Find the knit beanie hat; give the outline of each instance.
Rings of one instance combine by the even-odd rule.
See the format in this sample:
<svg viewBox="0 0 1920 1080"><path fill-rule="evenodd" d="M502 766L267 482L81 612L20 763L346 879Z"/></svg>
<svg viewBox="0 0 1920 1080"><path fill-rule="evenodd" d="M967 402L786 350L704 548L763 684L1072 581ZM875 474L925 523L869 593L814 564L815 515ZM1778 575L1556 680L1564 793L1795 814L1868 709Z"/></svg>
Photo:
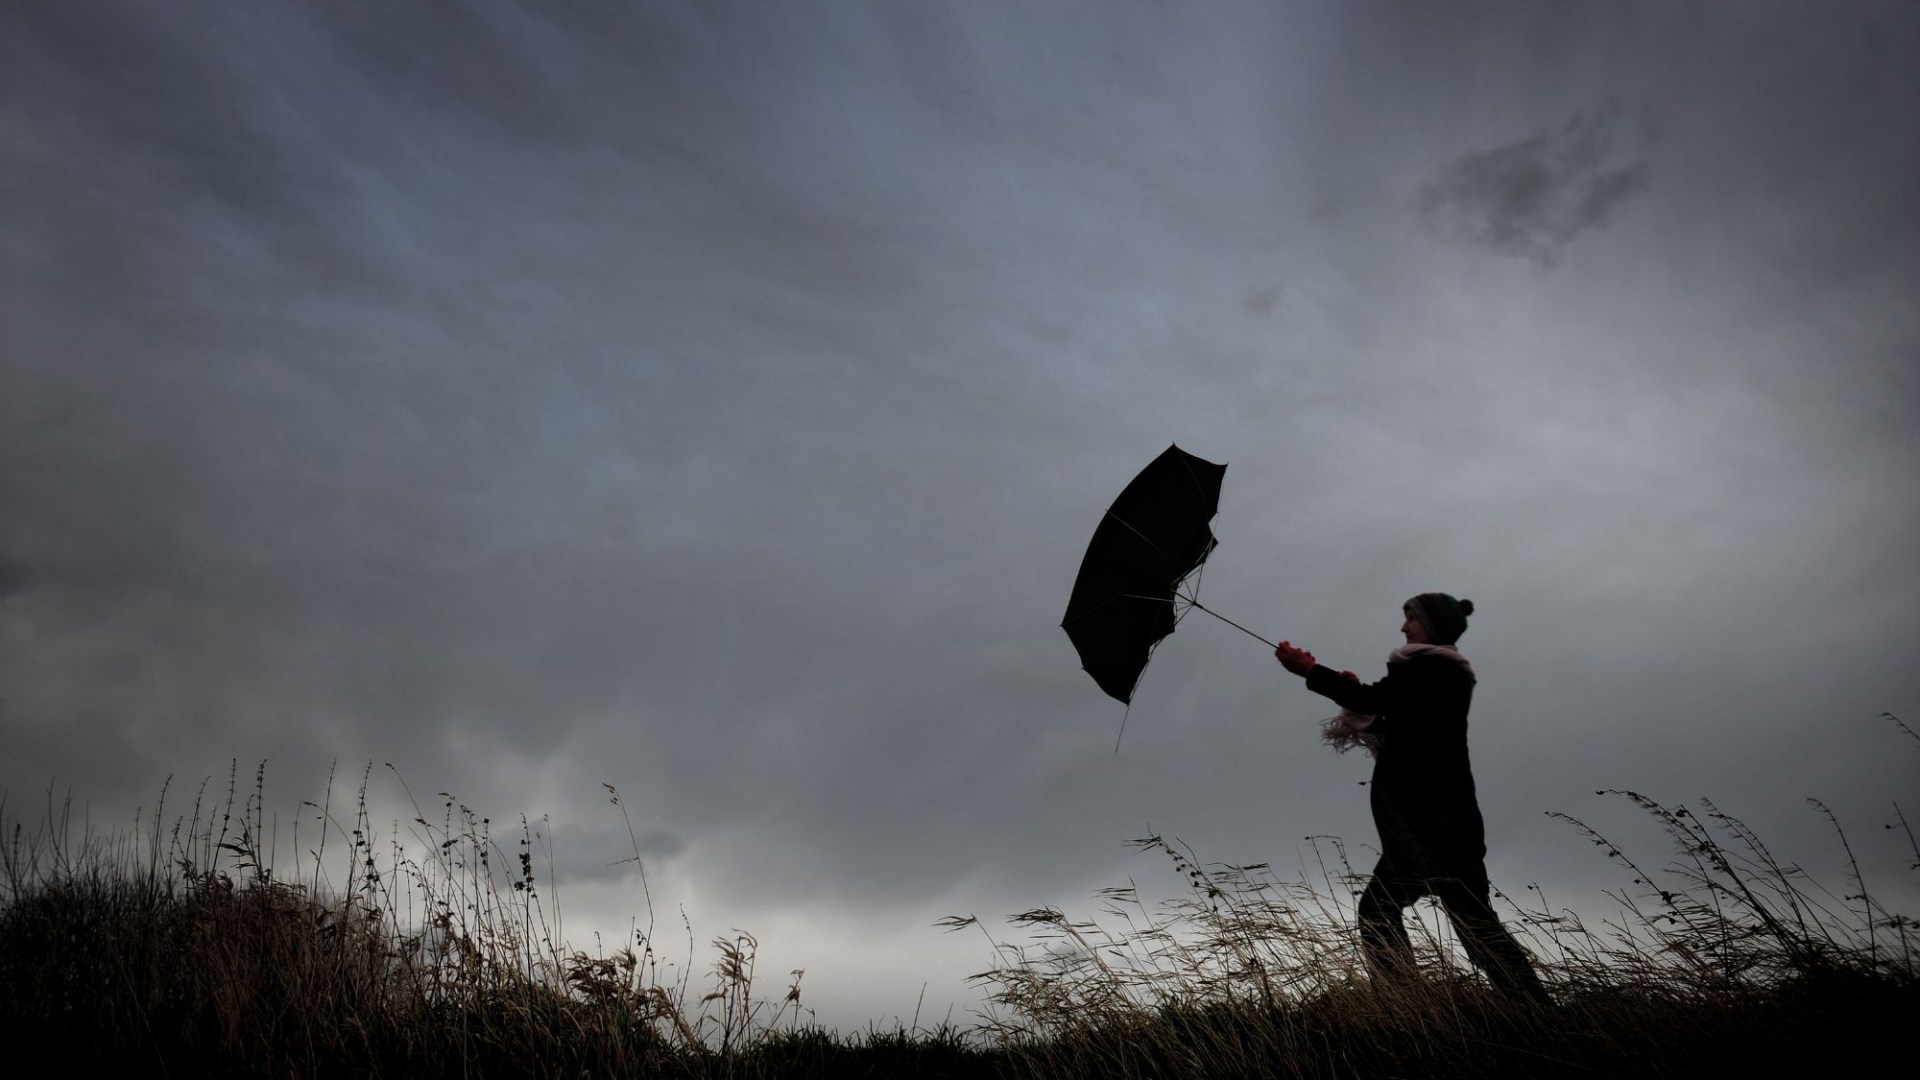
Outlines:
<svg viewBox="0 0 1920 1080"><path fill-rule="evenodd" d="M1407 601L1404 607L1406 613L1420 622L1426 630L1430 643L1441 645L1453 645L1467 629L1467 618L1475 611L1471 600L1458 600L1445 593L1423 593Z"/></svg>

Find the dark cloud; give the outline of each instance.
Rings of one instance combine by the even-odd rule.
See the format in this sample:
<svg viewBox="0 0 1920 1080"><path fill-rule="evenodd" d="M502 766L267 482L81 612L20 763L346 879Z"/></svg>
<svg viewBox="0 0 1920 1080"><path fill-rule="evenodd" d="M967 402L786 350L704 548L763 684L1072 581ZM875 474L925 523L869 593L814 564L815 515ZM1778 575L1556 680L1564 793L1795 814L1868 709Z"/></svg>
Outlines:
<svg viewBox="0 0 1920 1080"><path fill-rule="evenodd" d="M29 588L34 582L36 575L31 567L23 563L0 557L0 603Z"/></svg>
<svg viewBox="0 0 1920 1080"><path fill-rule="evenodd" d="M665 830L637 827L631 835L617 824L596 823L591 829L568 823L556 825L545 822L530 822L531 834L544 859L550 850L554 867L563 887L573 882L621 882L636 878L642 871L635 861L643 862L647 875L659 874L665 865L685 854L689 848L683 836Z"/></svg>
<svg viewBox="0 0 1920 1080"><path fill-rule="evenodd" d="M1442 235L1548 264L1580 233L1605 225L1624 203L1646 187L1650 179L1649 139L1619 106L1609 105L1577 114L1558 128L1545 129L1515 144L1464 155L1448 163L1421 186L1415 202L1426 223Z"/></svg>
<svg viewBox="0 0 1920 1080"><path fill-rule="evenodd" d="M28 3L10 7L0 66L0 110L15 124L6 183L10 206L33 205L36 212L9 220L34 271L20 284L94 302L121 320L138 311L159 318L179 318L166 304L187 283L178 272L190 264L199 284L242 288L251 276L297 274L338 283L367 276L370 267L328 218L328 203L347 194L340 171L360 139L327 140L321 130L289 131L288 87L269 90L262 79L298 76L297 64L274 72L271 65L293 59L280 54L276 20L214 17L223 32L213 36L137 5Z"/></svg>
<svg viewBox="0 0 1920 1080"><path fill-rule="evenodd" d="M506 136L538 145L574 136L575 115L561 95L559 80L542 64L538 22L513 4L462 4L440 8L403 4L370 7L318 4L309 9L322 38L348 68L365 77L376 96L396 109L417 108L457 117L473 115L500 126ZM571 58L564 54L552 58L557 66ZM432 48L419 47L430 39Z"/></svg>
<svg viewBox="0 0 1920 1080"><path fill-rule="evenodd" d="M1854 775L1863 800L1911 775L1842 717L1907 709L1916 692L1900 629L1913 604L1916 446L1912 80L1912 16L1892 8L1872 35L1847 16L1771 9L1723 27L1697 9L1482 6L1478 19L1402 6L1054 8L696 5L212 8L190 21L105 2L6 6L0 104L9 228L0 244L0 788L40 792L51 777L121 806L146 801L161 781L264 758L288 801L311 797L332 762L393 761L415 786L551 829L563 880L627 899L632 841L599 784L618 784L664 908L698 891L697 924L890 925L929 909L1074 904L1132 871L1123 842L1152 824L1232 860L1284 859L1307 832L1370 838L1359 761L1323 756L1310 729L1326 713L1239 633L1190 618L1159 652L1114 755L1120 712L1080 673L1058 621L1089 531L1129 475L1171 440L1230 466L1208 599L1244 623L1376 671L1408 594L1442 587L1476 599L1476 757L1503 872L1578 877L1539 813L1602 785L1736 792L1754 802ZM1462 256L1381 208L1418 189L1427 224L1473 248L1545 261L1583 243L1554 275ZM1648 102L1665 124L1657 166L1638 115L1599 101Z"/></svg>

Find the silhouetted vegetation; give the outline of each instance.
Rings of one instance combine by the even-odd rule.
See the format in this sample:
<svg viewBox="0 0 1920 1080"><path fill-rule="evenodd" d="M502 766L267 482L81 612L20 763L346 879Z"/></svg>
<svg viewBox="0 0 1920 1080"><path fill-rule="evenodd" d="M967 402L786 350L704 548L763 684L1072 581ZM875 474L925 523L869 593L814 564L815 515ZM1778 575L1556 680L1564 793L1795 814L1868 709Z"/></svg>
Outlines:
<svg viewBox="0 0 1920 1080"><path fill-rule="evenodd" d="M259 774L250 794L200 795L171 822L162 810L124 834L74 836L65 808L51 806L36 829L8 821L0 899L0 1013L14 1054L44 1051L75 1075L356 1076L1016 1077L1721 1076L1752 1070L1833 1069L1908 1056L1910 1018L1920 1014L1920 923L1884 908L1866 890L1847 834L1834 827L1853 871L1838 896L1771 852L1745 824L1710 805L1668 806L1621 791L1668 832L1678 857L1652 872L1578 820L1568 825L1618 862L1632 884L1612 895L1621 914L1596 927L1530 893L1503 913L1525 936L1558 1003L1550 1009L1500 997L1467 966L1438 918L1420 918L1423 979L1386 988L1366 979L1352 937L1352 875L1336 840L1316 882L1283 880L1265 865L1203 865L1184 846L1156 836L1137 843L1173 863L1191 889L1150 905L1130 887L1105 890L1100 914L1085 920L1045 907L1011 917L1025 941L1002 942L971 916L946 919L948 929L985 933L996 962L981 975L990 1006L972 1027L828 1032L803 1008L797 980L766 996L754 984L755 941L744 933L712 942L712 963L697 981L691 930L674 962L664 962L642 874L643 927L618 948L588 955L553 939L548 883L536 873L537 832L523 820L503 844L489 822L443 794L436 823L417 812L407 842L373 837L363 783L351 821L336 821L326 801L311 807L310 866L295 880L274 873ZM1897 805L1888 825L1920 866L1920 850Z"/></svg>

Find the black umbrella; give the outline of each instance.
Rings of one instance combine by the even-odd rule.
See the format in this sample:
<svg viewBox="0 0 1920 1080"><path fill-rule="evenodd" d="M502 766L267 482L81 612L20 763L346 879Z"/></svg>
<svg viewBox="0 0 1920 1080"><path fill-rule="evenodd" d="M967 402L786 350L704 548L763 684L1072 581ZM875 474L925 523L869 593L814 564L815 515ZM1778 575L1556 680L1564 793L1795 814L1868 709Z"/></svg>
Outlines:
<svg viewBox="0 0 1920 1080"><path fill-rule="evenodd" d="M1127 704L1155 646L1174 629L1182 611L1175 601L1203 610L1192 590L1181 591L1184 581L1202 565L1217 543L1209 524L1215 515L1226 466L1201 459L1172 445L1134 478L1109 508L1089 543L1062 623L1086 670L1107 694Z"/></svg>

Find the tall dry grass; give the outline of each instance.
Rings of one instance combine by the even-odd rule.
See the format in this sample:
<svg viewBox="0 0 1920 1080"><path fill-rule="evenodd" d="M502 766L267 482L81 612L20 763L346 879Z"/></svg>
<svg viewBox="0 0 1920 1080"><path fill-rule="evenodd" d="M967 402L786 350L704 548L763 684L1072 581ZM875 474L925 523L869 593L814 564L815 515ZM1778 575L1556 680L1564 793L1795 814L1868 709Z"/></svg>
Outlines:
<svg viewBox="0 0 1920 1080"><path fill-rule="evenodd" d="M272 862L279 838L264 809L264 766L246 792L231 775L224 796L202 785L183 814L168 818L166 801L131 832L98 834L73 820L71 805L49 803L37 829L9 819L0 849L0 1021L7 1045L55 1048L64 1069L79 1075L703 1076L826 1075L848 1054L938 1065L970 1054L953 1030L836 1035L820 1031L802 1005L797 977L768 997L756 983L756 940L741 931L711 942L711 962L700 972L691 925L681 917L675 943L658 938L643 871L639 899L648 912L629 940L593 953L570 949L557 932L559 908L536 828L523 818L505 835L449 794L382 839L369 818L366 774L345 820L336 818L330 794L310 804L292 847L307 854L299 874L282 874ZM627 820L617 790L606 794Z"/></svg>
<svg viewBox="0 0 1920 1080"><path fill-rule="evenodd" d="M1098 912L1080 919L1048 906L1010 916L1022 937L1003 941L971 915L945 920L948 930L983 933L995 963L977 976L992 1005L982 1024L1026 1074L1130 1077L1209 1076L1721 1076L1911 1058L1913 1018L1920 1014L1920 921L1884 907L1868 890L1852 842L1824 803L1807 800L1830 824L1850 870L1838 893L1773 852L1747 824L1702 799L1696 807L1664 805L1636 792L1614 792L1659 823L1674 851L1670 863L1651 871L1585 822L1555 814L1627 874L1629 885L1609 893L1618 913L1596 923L1550 903L1535 886L1523 902L1496 892L1506 920L1532 952L1556 1003L1550 1008L1502 996L1471 968L1432 902L1413 923L1423 979L1384 985L1368 980L1353 933L1353 900L1366 878L1354 872L1338 839L1313 837L1314 876L1284 879L1267 864L1203 864L1186 845L1149 835L1133 844L1169 862L1187 890L1151 904L1131 884L1102 891ZM1897 802L1885 829L1920 871L1920 849Z"/></svg>
<svg viewBox="0 0 1920 1080"><path fill-rule="evenodd" d="M75 1075L468 1076L1594 1077L1704 1077L1871 1065L1882 1055L1911 1056L1911 1019L1920 1013L1920 924L1873 898L1850 836L1819 802L1849 869L1834 891L1773 852L1749 826L1708 803L1671 807L1631 792L1613 792L1659 823L1674 851L1652 871L1595 829L1562 814L1571 836L1589 841L1626 876L1607 918L1590 921L1532 888L1498 902L1535 957L1556 1002L1550 1009L1501 998L1471 968L1434 909L1413 920L1422 978L1383 987L1366 978L1353 934L1356 875L1338 839L1318 838L1311 873L1285 878L1270 866L1205 863L1184 844L1154 835L1134 843L1177 873L1185 889L1155 902L1130 885L1105 890L1090 918L1046 906L1014 914L1005 940L972 916L945 919L947 929L982 934L992 965L977 977L990 1003L974 1027L835 1033L816 1026L795 980L760 986L753 936L738 931L700 950L684 914L660 931L635 841L636 918L632 938L586 953L564 943L550 857L537 826L523 819L501 832L449 793L377 836L366 801L371 767L339 816L329 791L289 827L298 872L275 867L282 836L264 808L265 769L210 795L204 783L175 817L162 802L130 830L96 834L50 797L33 829L0 805L0 1037L21 1056L51 1048ZM1920 871L1920 847L1897 804L1876 839L1895 843L1908 872ZM634 835L618 791L606 794Z"/></svg>

